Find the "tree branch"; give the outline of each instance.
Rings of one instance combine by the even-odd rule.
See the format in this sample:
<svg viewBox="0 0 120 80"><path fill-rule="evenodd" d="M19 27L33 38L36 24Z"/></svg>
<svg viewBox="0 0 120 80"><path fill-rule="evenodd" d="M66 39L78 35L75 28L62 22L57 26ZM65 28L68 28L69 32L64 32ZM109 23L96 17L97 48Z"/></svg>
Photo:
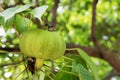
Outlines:
<svg viewBox="0 0 120 80"><path fill-rule="evenodd" d="M91 31L91 38L95 46L97 47L97 43L98 45L96 38L96 7L98 0L93 0L92 13L92 18Z"/></svg>
<svg viewBox="0 0 120 80"><path fill-rule="evenodd" d="M52 15L52 19L51 24L53 27L54 30L57 23L56 19L57 15L57 11L58 5L60 1L61 0L54 0L54 2L55 2L53 7L51 11Z"/></svg>
<svg viewBox="0 0 120 80"><path fill-rule="evenodd" d="M98 0L93 0L92 13L92 19L91 32L91 37L93 42L95 46L99 52L100 54L103 58L104 59L112 66L114 67L112 68L114 68L118 71L120 71L120 60L117 56L116 58L116 55L112 54L109 50L103 48L99 43L96 38L96 7Z"/></svg>
<svg viewBox="0 0 120 80"><path fill-rule="evenodd" d="M99 51L95 48L91 47L88 47L76 45L72 43L68 43L66 46L68 47L66 48L79 48L85 51L88 55L93 57L102 58L100 54L99 55ZM20 49L18 48L9 48L5 47L7 48L0 48L0 53L9 53L10 52L18 54L17 53L19 54L20 53ZM74 54L78 54L79 53L75 50L67 50L66 49L65 54L70 54L68 53L72 54L70 53Z"/></svg>
<svg viewBox="0 0 120 80"><path fill-rule="evenodd" d="M89 47L84 46L76 45L72 43L69 43L65 46L69 49L70 48L79 48L83 50L90 56L99 58L103 59L99 52L96 48L91 47L87 46ZM70 54L68 53L72 54L70 53L74 54L78 54L79 53L75 50L66 50L65 54Z"/></svg>
<svg viewBox="0 0 120 80"><path fill-rule="evenodd" d="M118 72L120 68L120 59L117 57L112 53L108 52L108 51L106 48L105 51L106 51L105 54L104 53L102 57L100 53L101 52L97 51L99 50L93 47L91 47L87 46L89 47L84 46L76 45L72 43L68 43L66 46L68 47L66 48L79 48L85 51L89 56L96 57L102 59L103 59L109 63L110 63L112 67L116 69ZM19 48L0 48L0 50L4 50L4 51L16 53L17 51L19 53L20 52ZM77 54L79 53L75 50L66 50L65 54Z"/></svg>

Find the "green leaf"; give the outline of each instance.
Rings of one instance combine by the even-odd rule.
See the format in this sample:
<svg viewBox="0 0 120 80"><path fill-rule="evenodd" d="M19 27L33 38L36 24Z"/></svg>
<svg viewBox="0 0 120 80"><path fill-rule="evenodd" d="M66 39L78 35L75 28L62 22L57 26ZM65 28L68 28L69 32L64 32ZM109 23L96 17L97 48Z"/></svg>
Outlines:
<svg viewBox="0 0 120 80"><path fill-rule="evenodd" d="M16 12L19 7L17 6L15 7L6 9L6 10L1 13L1 16L4 17L4 22L5 22L9 19L14 16Z"/></svg>
<svg viewBox="0 0 120 80"><path fill-rule="evenodd" d="M67 54L66 56L74 60L74 62L82 64L87 70L87 66L85 62L79 55L75 54ZM72 62L70 60L71 64L72 66ZM67 62L68 62L68 61L67 60Z"/></svg>
<svg viewBox="0 0 120 80"><path fill-rule="evenodd" d="M96 66L87 54L82 50L78 48L76 48L79 53L81 57L82 59L83 57L83 59L90 68L91 70L91 72L94 78L94 80L99 80L98 74L96 73L98 73L97 70Z"/></svg>
<svg viewBox="0 0 120 80"><path fill-rule="evenodd" d="M60 71L56 76L54 80L69 80L67 79L72 80L78 80L78 76L76 76L72 74L70 74L65 71Z"/></svg>
<svg viewBox="0 0 120 80"><path fill-rule="evenodd" d="M14 21L14 25L16 26L14 26L18 32L19 33L20 33L27 30L30 23L30 20L26 18L19 15L16 15Z"/></svg>
<svg viewBox="0 0 120 80"><path fill-rule="evenodd" d="M87 67L86 61L81 57L78 55L73 54L70 54L66 55L67 57L71 59L71 60L69 60L65 59L65 65L56 76L55 79L56 80L68 80L66 79L73 80L79 80L77 79L82 80L93 80L92 76ZM74 61L71 61L72 59ZM67 67L70 66L72 67Z"/></svg>
<svg viewBox="0 0 120 80"><path fill-rule="evenodd" d="M79 80L93 80L91 76L89 71L82 65L79 63L78 64L75 62L73 62L73 66L72 71L78 74L79 76Z"/></svg>
<svg viewBox="0 0 120 80"><path fill-rule="evenodd" d="M14 19L14 17L13 17L8 20L7 21L4 25L4 29L7 30L12 26Z"/></svg>
<svg viewBox="0 0 120 80"><path fill-rule="evenodd" d="M28 9L31 5L29 4L27 4L23 6L20 6L16 12L17 13L23 12L24 11Z"/></svg>
<svg viewBox="0 0 120 80"><path fill-rule="evenodd" d="M6 21L13 17L16 13L19 13L26 10L27 9L32 5L29 4L27 4L23 6L21 7L22 6L18 6L10 8L7 9L0 14L0 16L4 17L4 21L6 24Z"/></svg>
<svg viewBox="0 0 120 80"><path fill-rule="evenodd" d="M47 5L43 6L37 7L32 11L33 16L39 19L40 21L41 19L41 17L45 12L48 7Z"/></svg>
<svg viewBox="0 0 120 80"><path fill-rule="evenodd" d="M78 80L79 79L77 75L76 75L72 72L72 61L64 61L66 62L65 65L71 66L71 67L63 66L62 68L57 74L54 80L69 80L67 79L72 80Z"/></svg>
<svg viewBox="0 0 120 80"><path fill-rule="evenodd" d="M4 25L4 17L0 16L0 24L3 25Z"/></svg>

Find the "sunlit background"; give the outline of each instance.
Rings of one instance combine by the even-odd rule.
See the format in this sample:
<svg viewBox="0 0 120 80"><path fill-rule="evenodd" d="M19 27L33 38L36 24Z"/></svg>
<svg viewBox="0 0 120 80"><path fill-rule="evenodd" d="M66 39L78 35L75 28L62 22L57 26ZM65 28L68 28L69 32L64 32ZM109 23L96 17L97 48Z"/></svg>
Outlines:
<svg viewBox="0 0 120 80"><path fill-rule="evenodd" d="M92 13L91 15L92 9L92 0L85 0L87 1L81 0L75 0L77 1L71 0L60 0L59 6L57 10L57 15L58 13L57 20L57 31L64 39L67 43L73 43L78 44L82 46L93 46L93 44L90 40L90 36L91 30L90 31L91 25L91 21ZM118 39L120 36L120 1L118 0L99 0L98 4L97 5L97 24L96 22L97 28L97 38L104 48L110 49L110 51L116 52L116 55L120 56L119 50L120 48L120 44L117 43ZM18 49L19 40L18 33L14 27L7 26L5 27L4 28L1 24L0 29L0 47L5 48L12 48L17 47ZM25 68L24 63L19 63L21 64L6 66L2 67L0 66L0 80L11 80L11 77L15 76L15 77L22 72ZM95 63L97 65L99 77L101 78L101 80L105 77L112 71L112 67L105 61L101 59L95 58L92 57L92 59ZM1 50L0 53L0 65L2 65L3 65L7 63L16 62L22 59L23 57L23 55L16 54L11 52L8 52L4 54L3 55ZM51 9L53 4L53 0L43 1L45 0L39 0L40 5L45 5L47 4L49 6L48 10L50 10ZM4 1L7 5L14 5L16 0L0 0L1 5ZM22 0L26 3L30 3L34 4L35 0ZM114 76L109 80L120 80L120 79L118 76ZM48 19L49 22L51 20L51 16L49 16ZM24 73L23 75L20 75L20 77L23 77ZM44 17L46 14L45 12L45 14ZM25 76L27 75L26 73Z"/></svg>

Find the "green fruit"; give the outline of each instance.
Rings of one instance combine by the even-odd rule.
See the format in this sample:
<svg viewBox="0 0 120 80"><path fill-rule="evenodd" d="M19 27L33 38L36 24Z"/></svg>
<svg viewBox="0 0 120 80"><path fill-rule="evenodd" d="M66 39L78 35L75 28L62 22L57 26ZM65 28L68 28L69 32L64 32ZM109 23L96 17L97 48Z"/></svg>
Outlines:
<svg viewBox="0 0 120 80"><path fill-rule="evenodd" d="M30 30L22 33L20 37L20 42L19 44L21 52L22 52L26 55L28 56L37 58L39 61L39 59L44 60L54 60L59 58L64 54L66 47L64 40L55 32L50 32L46 30L36 29L32 30Z"/></svg>

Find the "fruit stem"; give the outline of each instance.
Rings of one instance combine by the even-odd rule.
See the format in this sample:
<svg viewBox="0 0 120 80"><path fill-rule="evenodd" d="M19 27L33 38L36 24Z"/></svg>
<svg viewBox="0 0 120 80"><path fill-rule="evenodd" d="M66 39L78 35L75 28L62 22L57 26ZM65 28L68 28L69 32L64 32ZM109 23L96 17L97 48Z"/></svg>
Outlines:
<svg viewBox="0 0 120 80"><path fill-rule="evenodd" d="M37 70L43 66L44 60L39 58L36 58L35 66L35 70Z"/></svg>

